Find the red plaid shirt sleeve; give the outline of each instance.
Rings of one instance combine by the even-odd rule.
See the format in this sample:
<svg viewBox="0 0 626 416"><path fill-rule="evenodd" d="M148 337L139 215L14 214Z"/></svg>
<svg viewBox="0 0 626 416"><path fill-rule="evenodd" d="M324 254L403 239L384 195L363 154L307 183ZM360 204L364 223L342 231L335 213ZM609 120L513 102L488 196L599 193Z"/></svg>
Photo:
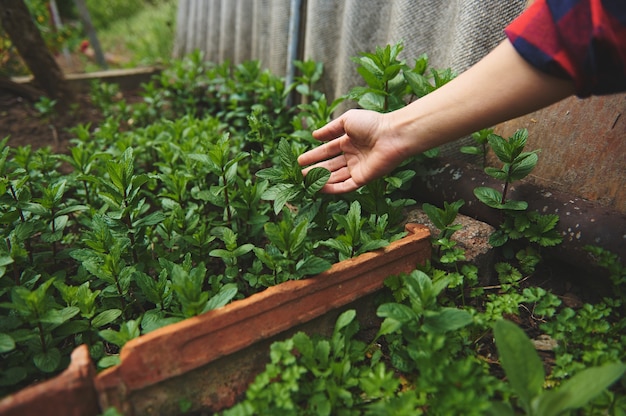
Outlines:
<svg viewBox="0 0 626 416"><path fill-rule="evenodd" d="M519 54L536 68L556 76L573 80L579 96L599 95L626 91L626 0L536 0L529 8L505 29L505 33Z"/></svg>

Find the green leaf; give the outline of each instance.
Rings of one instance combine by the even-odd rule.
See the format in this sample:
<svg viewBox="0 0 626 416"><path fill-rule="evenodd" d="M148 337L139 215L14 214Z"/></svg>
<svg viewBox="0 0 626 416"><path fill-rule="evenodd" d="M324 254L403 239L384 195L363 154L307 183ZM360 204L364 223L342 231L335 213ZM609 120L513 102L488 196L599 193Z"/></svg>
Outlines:
<svg viewBox="0 0 626 416"><path fill-rule="evenodd" d="M141 227L152 226L160 223L164 221L166 217L164 213L160 211L156 211L149 214L139 219L133 223L133 227L139 228Z"/></svg>
<svg viewBox="0 0 626 416"><path fill-rule="evenodd" d="M532 402L534 414L545 416L556 416L561 414L565 411L581 408L623 376L626 371L626 365L620 362L615 362L596 367L586 368L567 380L555 391L547 391Z"/></svg>
<svg viewBox="0 0 626 416"><path fill-rule="evenodd" d="M503 181L508 181L509 179L509 173L505 170L492 167L486 167L484 170L488 175L498 180Z"/></svg>
<svg viewBox="0 0 626 416"><path fill-rule="evenodd" d="M508 200L503 204L501 204L501 209L503 209L515 211L523 211L527 209L529 204L525 201L520 201Z"/></svg>
<svg viewBox="0 0 626 416"><path fill-rule="evenodd" d="M142 329L142 333L147 333L171 324L179 322L183 318L175 317L164 317L165 314L159 310L153 309L146 312L143 316L141 324Z"/></svg>
<svg viewBox="0 0 626 416"><path fill-rule="evenodd" d="M403 325L403 323L393 318L388 318L383 320L378 331L376 338L393 333L399 330Z"/></svg>
<svg viewBox="0 0 626 416"><path fill-rule="evenodd" d="M279 182L286 179L282 169L278 167L273 166L268 168L263 169L256 172L256 176L263 179L267 179L273 182Z"/></svg>
<svg viewBox="0 0 626 416"><path fill-rule="evenodd" d="M253 244L243 244L232 251L235 257L240 257L244 255L253 250L254 246Z"/></svg>
<svg viewBox="0 0 626 416"><path fill-rule="evenodd" d="M424 322L423 329L433 333L443 333L456 330L464 327L472 323L473 319L469 313L463 310L454 308L443 308L438 311L426 311L424 317Z"/></svg>
<svg viewBox="0 0 626 416"><path fill-rule="evenodd" d="M98 368L103 369L115 366L120 364L121 362L119 355L110 355L104 357L98 361Z"/></svg>
<svg viewBox="0 0 626 416"><path fill-rule="evenodd" d="M533 153L526 153L519 156L511 166L509 172L509 182L520 180L526 177L536 166L538 161L538 157L536 153L532 152Z"/></svg>
<svg viewBox="0 0 626 416"><path fill-rule="evenodd" d="M397 303L387 303L380 305L377 309L377 316L395 321L401 324L405 324L413 321L417 321L419 317L411 308L405 305Z"/></svg>
<svg viewBox="0 0 626 416"><path fill-rule="evenodd" d="M61 360L61 352L56 348L50 348L45 352L41 352L34 355L33 360L36 367L42 371L48 373L54 372L59 367Z"/></svg>
<svg viewBox="0 0 626 416"><path fill-rule="evenodd" d="M524 148L527 142L528 136L528 130L524 128L522 129L518 129L509 140L510 145L512 150L512 155L515 159L521 152Z"/></svg>
<svg viewBox="0 0 626 416"><path fill-rule="evenodd" d="M383 74L381 69L377 63L370 57L365 55L368 54L363 54L364 56L352 58L353 61L359 64L369 73L377 77L381 79Z"/></svg>
<svg viewBox="0 0 626 416"><path fill-rule="evenodd" d="M464 205L465 201L460 199L452 203L444 202L444 206L443 209L437 207L428 203L423 203L422 208L429 218L438 229L442 231L448 229L457 217L459 209Z"/></svg>
<svg viewBox="0 0 626 416"><path fill-rule="evenodd" d="M0 333L0 353L5 353L14 350L16 345L15 342L11 336L5 333Z"/></svg>
<svg viewBox="0 0 626 416"><path fill-rule="evenodd" d="M337 333L350 324L355 319L356 315L356 311L352 309L349 309L342 313L337 319L335 326L334 332Z"/></svg>
<svg viewBox="0 0 626 416"><path fill-rule="evenodd" d="M522 329L510 321L504 320L498 320L494 326L494 333L496 345L499 355L501 364L512 388L518 395L525 409L528 411L531 405L531 401L541 393L545 377L543 364L533 345Z"/></svg>
<svg viewBox="0 0 626 416"><path fill-rule="evenodd" d="M436 301L436 297L438 293L434 292L431 278L423 272L419 270L415 270L406 276L406 286L410 294L410 298L413 309L420 313L434 305Z"/></svg>
<svg viewBox="0 0 626 416"><path fill-rule="evenodd" d="M501 202L502 198L502 194L498 191L492 188L488 187L478 187L473 190L474 195L482 202L486 205L492 208L498 209L502 209L502 204Z"/></svg>
<svg viewBox="0 0 626 416"><path fill-rule="evenodd" d="M310 170L304 178L304 182L307 194L312 197L316 193L326 184L330 177L331 173L328 169L318 167Z"/></svg>
<svg viewBox="0 0 626 416"><path fill-rule="evenodd" d="M28 374L25 368L20 366L12 367L4 370L0 373L0 386L12 386L17 384L26 378Z"/></svg>
<svg viewBox="0 0 626 416"><path fill-rule="evenodd" d="M233 283L223 285L217 294L210 298L202 312L203 313L215 309L219 308L227 304L235 297L238 292L237 285Z"/></svg>
<svg viewBox="0 0 626 416"><path fill-rule="evenodd" d="M329 269L332 265L332 263L326 260L319 257L314 256L310 256L305 259L300 261L296 265L296 269L299 274L305 276L316 275L325 271Z"/></svg>
<svg viewBox="0 0 626 416"><path fill-rule="evenodd" d="M508 240L509 239L507 234L500 230L496 230L496 231L492 233L489 237L489 244L493 247L500 247L504 245Z"/></svg>
<svg viewBox="0 0 626 416"><path fill-rule="evenodd" d="M228 259L236 257L234 253L234 252L224 249L214 249L209 252L209 256L216 257L224 259Z"/></svg>
<svg viewBox="0 0 626 416"><path fill-rule="evenodd" d="M383 248L389 245L389 241L381 239L377 239L375 240L371 240L364 243L363 244L360 248L358 252L359 253L363 253L372 251L377 250L381 248Z"/></svg>
<svg viewBox="0 0 626 416"><path fill-rule="evenodd" d="M320 242L321 245L331 248L337 251L341 255L345 256L347 258L351 257L352 251L352 245L349 244L342 240L332 238L327 240Z"/></svg>
<svg viewBox="0 0 626 416"><path fill-rule="evenodd" d="M78 314L81 310L75 306L71 306L58 310L50 310L45 313L41 318L41 322L59 325L67 321Z"/></svg>
<svg viewBox="0 0 626 416"><path fill-rule="evenodd" d="M422 209L426 214L433 224L440 230L445 229L446 225L445 221L443 217L442 210L435 206L429 203L422 203Z"/></svg>
<svg viewBox="0 0 626 416"><path fill-rule="evenodd" d="M283 185L278 187L278 191L274 200L274 212L277 216L281 212L286 203L297 198L300 194L301 190L291 184L281 184Z"/></svg>
<svg viewBox="0 0 626 416"><path fill-rule="evenodd" d="M128 340L121 334L117 331L110 329L105 329L100 331L99 330L99 335L106 341L118 346L119 347L123 346Z"/></svg>
<svg viewBox="0 0 626 416"><path fill-rule="evenodd" d="M102 312L95 316L91 322L92 326L96 328L100 328L113 322L120 316L121 316L122 312L120 309L109 309Z"/></svg>
<svg viewBox="0 0 626 416"><path fill-rule="evenodd" d="M385 95L378 93L368 92L361 97L358 102L359 106L360 106L364 109L370 110L378 112L383 112L385 109Z"/></svg>
<svg viewBox="0 0 626 416"><path fill-rule="evenodd" d="M7 255L3 255L1 256L0 257L0 267L9 265L10 264L14 263L14 259L11 256Z"/></svg>
<svg viewBox="0 0 626 416"><path fill-rule="evenodd" d="M463 146L459 149L461 153L473 155L482 155L483 151L479 148L475 146Z"/></svg>
<svg viewBox="0 0 626 416"><path fill-rule="evenodd" d="M116 331L111 329L107 329L99 331L99 335L105 340L118 346L118 347L122 347L129 341L139 336L140 334L139 323L141 322L138 320L131 320L127 321L120 325L120 330Z"/></svg>
<svg viewBox="0 0 626 416"><path fill-rule="evenodd" d="M423 97L434 90L434 87L430 83L426 77L422 74L411 71L403 71L403 75L405 79L410 87L413 93L419 98Z"/></svg>
<svg viewBox="0 0 626 416"><path fill-rule="evenodd" d="M507 140L500 136L495 134L490 134L488 138L488 142L491 148L494 152L500 161L504 163L511 163L513 160L512 151Z"/></svg>
<svg viewBox="0 0 626 416"><path fill-rule="evenodd" d="M292 150L290 143L285 139L281 139L278 146L277 150L280 160L282 168L287 170L291 169L295 165L297 165L297 159Z"/></svg>

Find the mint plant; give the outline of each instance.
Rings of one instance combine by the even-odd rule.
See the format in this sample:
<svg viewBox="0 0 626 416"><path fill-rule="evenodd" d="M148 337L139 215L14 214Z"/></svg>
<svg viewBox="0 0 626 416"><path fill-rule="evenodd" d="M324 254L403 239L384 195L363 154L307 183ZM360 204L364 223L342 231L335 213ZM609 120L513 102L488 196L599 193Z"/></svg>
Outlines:
<svg viewBox="0 0 626 416"><path fill-rule="evenodd" d="M524 201L517 201L507 200L507 191L511 183L515 181L520 180L527 176L537 164L538 157L536 151L528 152L523 151L527 141L528 133L524 128L515 132L508 140L494 134L489 134L488 141L490 146L498 158L503 164L502 168L488 167L485 168L485 172L496 179L504 182L503 188L502 192L486 187L478 187L473 192L480 201L493 208L511 210L525 210L528 204Z"/></svg>
<svg viewBox="0 0 626 416"><path fill-rule="evenodd" d="M18 383L34 372L36 369L44 373L52 373L60 367L64 358L61 353L60 348L61 340L53 334L56 329L79 313L79 308L74 306L63 307L56 302L48 291L54 282L54 278L50 278L35 289L29 289L23 286L16 286L12 289L9 302L0 302L0 308L5 308L16 312L10 321L2 325L6 343L13 347L4 349L17 352L17 343L27 343L31 347L23 355L18 362L14 363L9 372L3 377L2 385ZM6 332L4 331L14 329L21 324L29 330Z"/></svg>
<svg viewBox="0 0 626 416"><path fill-rule="evenodd" d="M466 154L479 156L482 162L482 167L485 168L487 167L487 157L489 149L489 144L488 142L489 138L493 133L493 128L485 128L473 133L471 136L477 146L463 146L460 148L460 152Z"/></svg>
<svg viewBox="0 0 626 416"><path fill-rule="evenodd" d="M284 216L277 224L267 223L264 227L265 233L270 242L265 248L254 247L254 251L258 259L270 270L271 274L262 274L259 279L259 283L263 286L272 286L286 281L290 279L298 279L308 275L314 275L326 270L332 266L330 262L312 253L312 249L306 240L311 226L306 218L298 218L286 212Z"/></svg>
<svg viewBox="0 0 626 416"><path fill-rule="evenodd" d="M53 325L35 325L35 320L19 318L9 307L3 308L0 330L2 392L13 391L43 376L31 359L44 349L60 352L58 362L49 357L51 374L64 368L74 345L86 343L101 369L117 362L117 350L129 339L249 295L274 284L320 273L338 259L337 253L318 242L329 239L339 227L336 219L346 215L352 201L319 194L330 173L318 168L304 177L296 159L311 139L309 129L328 120L333 109L314 88L323 68L316 63L303 62L296 82L289 86L253 61L236 66L207 63L196 53L169 67L143 86L143 102L129 104L115 85L92 86L92 92L106 117L98 126L80 125L73 129L73 145L66 155L55 155L48 149L8 148L4 139L0 151L0 303L11 305L18 301L17 294L37 293L44 282L55 281L44 291L51 310L75 310ZM365 251L369 240L379 242L370 248L399 237L397 215L393 219L379 206L379 213L363 212L359 238L363 245L350 250L356 254ZM285 107L287 94L297 88L306 98L309 108ZM34 330L43 334L43 343L32 343ZM394 205L391 193L385 193L385 207Z"/></svg>
<svg viewBox="0 0 626 416"><path fill-rule="evenodd" d="M117 222L117 228L124 229L130 243L129 247L134 263L138 262L140 253L143 250L145 227L157 224L163 220L163 213L156 211L145 215L150 208L145 199L140 196L141 187L148 182L149 178L148 174L134 174L134 161L132 148L128 147L124 152L119 160L106 161L106 172L109 176L100 180L101 189L99 196L112 208L109 212L108 217Z"/></svg>
<svg viewBox="0 0 626 416"><path fill-rule="evenodd" d="M41 96L38 101L34 105L35 109L39 112L41 116L45 118L49 118L54 115L55 107L58 101L45 96Z"/></svg>
<svg viewBox="0 0 626 416"><path fill-rule="evenodd" d="M463 228L460 224L453 224L458 214L459 209L466 203L462 200L458 200L453 203L444 202L443 208L439 208L429 203L423 203L422 208L432 222L434 226L438 228L440 232L438 236L433 237L433 242L437 251L437 257L441 263L455 263L458 261L466 260L461 250L455 247L456 243L450 239L453 233Z"/></svg>
<svg viewBox="0 0 626 416"><path fill-rule="evenodd" d="M234 281L240 276L240 269L239 258L250 252L254 249L254 245L249 243L239 245L237 241L237 234L227 227L217 227L212 230L212 234L224 242L224 248L217 248L210 251L208 255L220 258L224 261L226 267L225 269L224 276L226 281Z"/></svg>
<svg viewBox="0 0 626 416"><path fill-rule="evenodd" d="M323 187L330 177L330 173L327 169L321 168L313 168L307 175L303 177L300 167L297 162L297 155L286 140L281 140L278 147L279 165L261 170L256 173L259 178L266 179L272 184L266 191L263 196L264 199L273 201L274 213L277 214L281 212L287 203L296 202L300 203L306 198L312 198ZM315 207L309 204L308 208L313 209ZM306 207L302 206L299 208L303 209Z"/></svg>
<svg viewBox="0 0 626 416"><path fill-rule="evenodd" d="M525 201L514 201L507 198L507 194L510 184L520 180L529 175L536 165L538 160L537 151L524 151L528 136L527 129L520 129L507 139L494 134L488 134L488 144L502 164L501 168L491 167L486 167L485 172L492 177L503 182L502 192L490 187L478 187L474 189L475 196L486 205L504 212L504 219L497 230L491 235L489 241L492 246L497 247L503 246L508 242L519 240L524 240L537 247L549 247L559 244L562 239L556 228L559 220L558 216L554 214L541 214L536 211L526 211L529 204ZM541 257L539 251L531 251L527 249L523 249L516 254L526 271L531 272Z"/></svg>
<svg viewBox="0 0 626 416"><path fill-rule="evenodd" d="M409 67L404 61L399 59L400 52L404 49L403 45L400 41L394 45L388 45L383 48L377 47L374 53L365 52L351 59L358 64L357 71L366 83L367 87L356 87L351 90L347 97L358 102L362 108L380 112L391 112L406 105L407 96L413 95L419 98L433 91L453 79L455 74L449 69L440 71L436 70L431 70L434 86L426 75L428 64L427 56L423 55L416 59L413 68Z"/></svg>
<svg viewBox="0 0 626 416"><path fill-rule="evenodd" d="M361 208L359 203L355 201L351 205L347 216L335 214L334 217L338 224L338 230L342 230L345 232L336 238L332 238L320 243L336 250L338 252L340 261L353 257L358 253L356 251L361 242L362 237L367 238L362 232L362 226L365 220L361 216ZM379 248L387 245L387 242L380 240L368 240L365 246L369 245L373 248Z"/></svg>
<svg viewBox="0 0 626 416"><path fill-rule="evenodd" d="M304 97L310 97L315 100L321 97L321 93L315 89L315 84L321 80L323 73L323 63L311 60L303 61L298 61L294 61L294 66L298 69L300 73L295 79L296 83L295 87L296 91Z"/></svg>

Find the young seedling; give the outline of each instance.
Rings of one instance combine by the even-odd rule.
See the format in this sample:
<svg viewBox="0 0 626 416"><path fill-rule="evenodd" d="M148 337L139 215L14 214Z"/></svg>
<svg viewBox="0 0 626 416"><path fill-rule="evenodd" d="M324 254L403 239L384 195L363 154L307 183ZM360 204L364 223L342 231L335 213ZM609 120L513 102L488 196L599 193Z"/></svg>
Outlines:
<svg viewBox="0 0 626 416"><path fill-rule="evenodd" d="M473 133L471 136L475 142L477 146L464 146L460 148L460 151L465 154L476 155L480 157L482 161L482 165L483 169L487 167L487 155L489 150L489 146L488 142L489 138L493 133L493 128L487 128Z"/></svg>
<svg viewBox="0 0 626 416"><path fill-rule="evenodd" d="M531 212L525 212L528 206L527 201L515 201L507 199L507 192L511 183L527 177L536 165L538 160L537 151L524 152L529 132L525 129L519 129L508 140L492 133L488 137L488 143L495 154L502 163L502 168L486 167L485 172L492 177L504 182L502 192L489 187L478 187L474 189L474 194L481 202L494 209L502 210L505 214L505 218L499 229L492 234L489 241L492 246L497 247L503 246L507 241L525 238L531 242L543 247L552 246L560 243L562 239L556 230L559 216L552 214L542 215L535 211Z"/></svg>
<svg viewBox="0 0 626 416"><path fill-rule="evenodd" d="M490 146L498 158L503 164L502 168L486 167L485 172L490 176L496 179L504 182L503 191L501 192L489 187L479 187L474 190L474 194L480 201L493 208L505 210L525 210L528 205L526 201L515 201L507 200L507 192L510 184L515 181L523 179L533 170L536 165L538 160L537 151L527 152L523 151L527 141L528 133L526 129L517 130L508 140L494 134L489 135L488 141Z"/></svg>

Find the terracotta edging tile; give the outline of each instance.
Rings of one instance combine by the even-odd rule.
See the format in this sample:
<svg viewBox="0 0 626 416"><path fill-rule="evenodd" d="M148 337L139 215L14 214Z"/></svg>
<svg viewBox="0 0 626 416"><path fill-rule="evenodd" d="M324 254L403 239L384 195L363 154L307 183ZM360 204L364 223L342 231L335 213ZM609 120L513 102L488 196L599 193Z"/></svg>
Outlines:
<svg viewBox="0 0 626 416"><path fill-rule="evenodd" d="M52 414L67 416L78 416L95 415L100 414L96 392L93 382L96 374L96 370L91 360L87 345L81 345L74 350L71 355L71 363L67 369L54 378L27 388L3 398L0 402L0 414L4 416L40 416Z"/></svg>

